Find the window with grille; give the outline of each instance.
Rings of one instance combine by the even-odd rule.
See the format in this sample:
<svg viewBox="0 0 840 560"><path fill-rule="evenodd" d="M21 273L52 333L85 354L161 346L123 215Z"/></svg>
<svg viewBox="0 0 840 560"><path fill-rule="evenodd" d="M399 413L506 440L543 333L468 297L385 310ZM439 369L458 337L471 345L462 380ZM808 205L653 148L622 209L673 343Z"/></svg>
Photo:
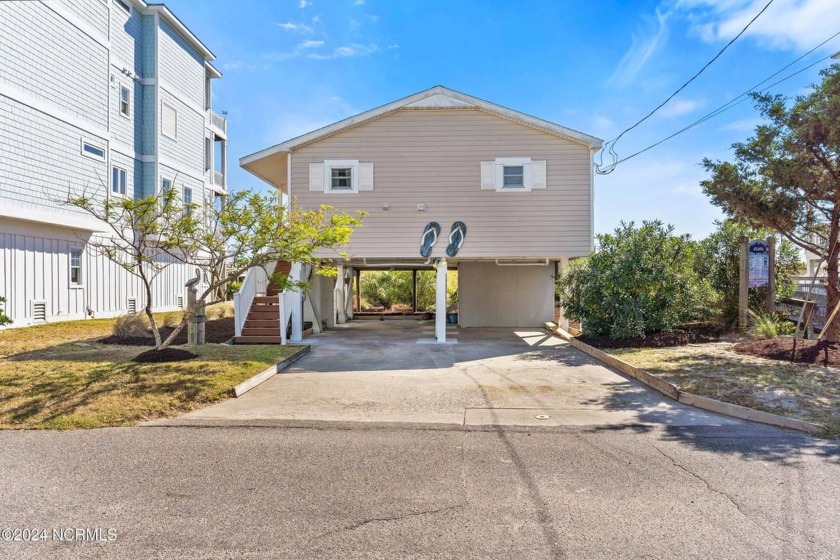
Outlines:
<svg viewBox="0 0 840 560"><path fill-rule="evenodd" d="M126 117L130 117L130 105L131 93L129 89L125 86L120 86L120 99L119 108L120 114Z"/></svg>
<svg viewBox="0 0 840 560"><path fill-rule="evenodd" d="M70 284L77 286L82 284L82 251L77 249L70 251L69 267L70 277Z"/></svg>

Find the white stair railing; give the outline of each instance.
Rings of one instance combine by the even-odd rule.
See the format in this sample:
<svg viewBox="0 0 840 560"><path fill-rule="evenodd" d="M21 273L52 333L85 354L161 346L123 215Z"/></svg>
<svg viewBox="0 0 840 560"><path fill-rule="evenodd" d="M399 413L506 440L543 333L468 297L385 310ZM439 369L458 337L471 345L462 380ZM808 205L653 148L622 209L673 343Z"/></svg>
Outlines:
<svg viewBox="0 0 840 560"><path fill-rule="evenodd" d="M265 268L261 267L253 267L247 271L245 277L239 290L233 297L234 307L235 336L242 336L242 330L253 303L254 299L257 295L264 295L268 286L269 276L265 269L273 270L276 263L269 263Z"/></svg>

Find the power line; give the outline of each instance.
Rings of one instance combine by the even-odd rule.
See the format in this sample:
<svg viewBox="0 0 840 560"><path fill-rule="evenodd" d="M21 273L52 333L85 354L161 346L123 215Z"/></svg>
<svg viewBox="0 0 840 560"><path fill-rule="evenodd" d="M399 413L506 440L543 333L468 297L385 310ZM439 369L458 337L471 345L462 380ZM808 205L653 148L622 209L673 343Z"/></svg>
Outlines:
<svg viewBox="0 0 840 560"><path fill-rule="evenodd" d="M601 161L595 166L597 174L607 174L613 171L617 165L618 155L614 150L615 144L628 132L632 130L649 118L665 105L698 77L713 63L738 39L743 35L756 19L762 15L774 0L769 0L765 6L756 14L736 36L732 39L710 60L695 74L666 99L641 119L631 126L620 133L614 140L607 142L610 154L613 158L613 163L602 169L604 148L601 152Z"/></svg>
<svg viewBox="0 0 840 560"><path fill-rule="evenodd" d="M699 119L666 137L626 157L619 159L612 164L613 168L619 164L635 157L650 150L700 124L734 107L747 100L747 96L752 93L763 84L792 66L838 36L840 32L838 32L792 62L739 95ZM829 55L779 80L760 90L760 92L765 92L779 84L795 76L832 57L832 55Z"/></svg>

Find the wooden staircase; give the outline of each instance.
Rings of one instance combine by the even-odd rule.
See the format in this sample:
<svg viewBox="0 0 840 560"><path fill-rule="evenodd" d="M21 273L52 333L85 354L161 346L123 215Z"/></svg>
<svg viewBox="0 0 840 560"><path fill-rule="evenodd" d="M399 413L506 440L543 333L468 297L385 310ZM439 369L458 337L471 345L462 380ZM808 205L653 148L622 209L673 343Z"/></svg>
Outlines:
<svg viewBox="0 0 840 560"><path fill-rule="evenodd" d="M254 300L242 329L242 336L234 337L234 344L281 344L279 308L278 295L281 291L281 287L271 281L266 288L266 295L255 296ZM275 267L274 274L281 273L288 275L291 269L291 264L285 261L279 261Z"/></svg>

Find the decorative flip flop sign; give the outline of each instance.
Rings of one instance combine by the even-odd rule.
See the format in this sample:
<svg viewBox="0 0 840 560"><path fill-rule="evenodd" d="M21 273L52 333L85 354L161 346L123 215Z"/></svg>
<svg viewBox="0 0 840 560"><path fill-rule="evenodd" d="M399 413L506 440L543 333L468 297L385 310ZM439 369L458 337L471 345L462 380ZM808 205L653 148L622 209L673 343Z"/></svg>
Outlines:
<svg viewBox="0 0 840 560"><path fill-rule="evenodd" d="M421 238L421 245L420 252L421 256L427 258L431 256L432 249L437 240L441 230L440 225L436 222L430 222L425 228L424 232Z"/></svg>
<svg viewBox="0 0 840 560"><path fill-rule="evenodd" d="M449 238L449 245L446 250L446 254L450 257L455 257L458 251L463 244L467 231L466 225L462 221L457 221L452 224L451 231Z"/></svg>
<svg viewBox="0 0 840 560"><path fill-rule="evenodd" d="M449 240L449 244L446 250L446 254L450 257L454 257L462 246L467 232L467 227L462 221L457 221L452 224ZM430 222L425 228L421 240L420 255L426 258L430 257L434 246L440 233L441 229L440 225L436 222Z"/></svg>

